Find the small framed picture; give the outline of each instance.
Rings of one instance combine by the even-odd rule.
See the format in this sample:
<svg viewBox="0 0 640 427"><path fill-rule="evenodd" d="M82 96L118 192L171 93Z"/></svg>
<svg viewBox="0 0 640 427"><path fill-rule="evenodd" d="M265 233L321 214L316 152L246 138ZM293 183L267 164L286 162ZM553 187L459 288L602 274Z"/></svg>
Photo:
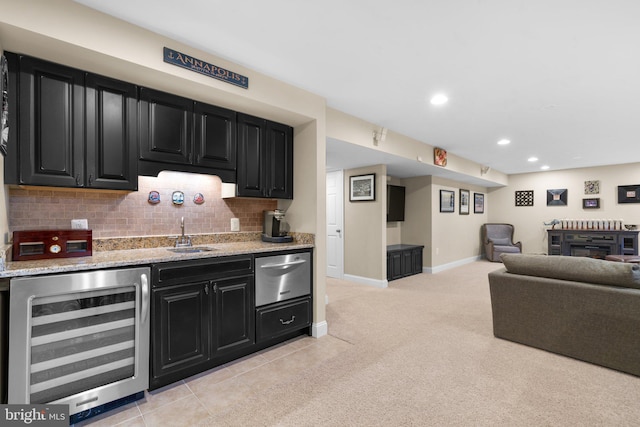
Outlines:
<svg viewBox="0 0 640 427"><path fill-rule="evenodd" d="M640 203L640 185L626 185L624 186L618 186L618 203Z"/></svg>
<svg viewBox="0 0 640 427"><path fill-rule="evenodd" d="M443 149L439 148L434 148L434 163L435 165L445 167L447 164L447 151Z"/></svg>
<svg viewBox="0 0 640 427"><path fill-rule="evenodd" d="M474 213L477 214L483 214L484 212L484 194L480 193L474 193Z"/></svg>
<svg viewBox="0 0 640 427"><path fill-rule="evenodd" d="M375 201L375 174L365 174L367 175L350 176L350 201Z"/></svg>
<svg viewBox="0 0 640 427"><path fill-rule="evenodd" d="M547 206L567 206L567 189L551 189L547 191Z"/></svg>
<svg viewBox="0 0 640 427"><path fill-rule="evenodd" d="M468 190L460 189L459 192L459 214L462 215L468 215L470 211L470 191Z"/></svg>
<svg viewBox="0 0 640 427"><path fill-rule="evenodd" d="M455 212L455 192L448 190L440 190L440 212Z"/></svg>
<svg viewBox="0 0 640 427"><path fill-rule="evenodd" d="M600 199L598 198L584 198L583 201L583 209L598 209L600 206Z"/></svg>

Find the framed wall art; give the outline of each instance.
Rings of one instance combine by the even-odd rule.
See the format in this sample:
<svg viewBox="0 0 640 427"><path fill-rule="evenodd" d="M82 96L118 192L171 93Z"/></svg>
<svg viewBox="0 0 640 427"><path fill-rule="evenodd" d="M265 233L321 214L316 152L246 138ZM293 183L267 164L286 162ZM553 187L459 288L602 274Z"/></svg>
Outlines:
<svg viewBox="0 0 640 427"><path fill-rule="evenodd" d="M626 185L624 186L618 186L618 203L640 203L640 185Z"/></svg>
<svg viewBox="0 0 640 427"><path fill-rule="evenodd" d="M526 190L524 191L515 191L515 206L534 206L534 190Z"/></svg>
<svg viewBox="0 0 640 427"><path fill-rule="evenodd" d="M600 181L598 180L594 180L590 181L585 181L584 184L584 194L599 194L600 185Z"/></svg>
<svg viewBox="0 0 640 427"><path fill-rule="evenodd" d="M447 165L447 151L443 149L439 148L434 148L434 164L443 167Z"/></svg>
<svg viewBox="0 0 640 427"><path fill-rule="evenodd" d="M375 174L365 174L367 175L350 176L350 201L375 201Z"/></svg>
<svg viewBox="0 0 640 427"><path fill-rule="evenodd" d="M455 212L455 192L448 190L440 190L440 212Z"/></svg>
<svg viewBox="0 0 640 427"><path fill-rule="evenodd" d="M459 192L459 214L462 215L468 215L470 211L470 191L468 190L460 189Z"/></svg>
<svg viewBox="0 0 640 427"><path fill-rule="evenodd" d="M598 198L584 198L583 201L583 209L598 209L600 206L600 199Z"/></svg>
<svg viewBox="0 0 640 427"><path fill-rule="evenodd" d="M474 213L477 214L483 214L484 212L484 194L480 193L474 193Z"/></svg>
<svg viewBox="0 0 640 427"><path fill-rule="evenodd" d="M547 191L547 206L567 206L567 189L551 189Z"/></svg>

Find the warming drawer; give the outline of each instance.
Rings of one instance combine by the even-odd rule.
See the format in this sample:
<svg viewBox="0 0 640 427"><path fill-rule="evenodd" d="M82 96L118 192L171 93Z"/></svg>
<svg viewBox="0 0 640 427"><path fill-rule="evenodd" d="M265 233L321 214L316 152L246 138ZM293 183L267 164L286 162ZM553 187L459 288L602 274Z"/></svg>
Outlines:
<svg viewBox="0 0 640 427"><path fill-rule="evenodd" d="M283 255L260 257L255 257L255 289L256 307L303 296L311 295L311 254L308 252L302 252Z"/></svg>

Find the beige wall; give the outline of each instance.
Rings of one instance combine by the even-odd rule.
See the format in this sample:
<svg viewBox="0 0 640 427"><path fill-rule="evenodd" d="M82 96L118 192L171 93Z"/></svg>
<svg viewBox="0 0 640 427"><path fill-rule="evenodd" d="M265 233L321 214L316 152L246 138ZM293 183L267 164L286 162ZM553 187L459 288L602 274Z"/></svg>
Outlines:
<svg viewBox="0 0 640 427"><path fill-rule="evenodd" d="M405 221L402 225L401 243L408 244L424 245L423 256L423 267L431 267L432 228L432 220L433 216L432 211L431 189L432 177L427 176L402 179L402 183L405 187Z"/></svg>
<svg viewBox="0 0 640 427"><path fill-rule="evenodd" d="M531 253L547 253L546 230L551 227L544 226L544 222L549 222L554 219L570 218L575 219L623 219L626 224L640 224L640 204L617 204L617 186L640 184L640 163L619 165L511 175L507 187L492 190L489 194L490 213L488 218L490 222L503 222L515 224L515 238L523 242L523 251ZM567 189L568 202L567 206L546 206L546 193L548 189ZM534 190L534 207L515 207L515 191ZM600 180L600 193L595 195L584 195L584 181ZM582 198L600 198L600 209L582 209Z"/></svg>
<svg viewBox="0 0 640 427"><path fill-rule="evenodd" d="M389 130L384 141L378 145L373 145L373 130L379 131L380 126L327 107L327 136L339 140L402 157L414 161L420 156L425 163L432 161L434 146ZM447 159L447 170L493 182L499 185L506 185L508 181L508 176L500 172L491 170L485 175L480 174L481 165L472 161L464 159L449 153Z"/></svg>
<svg viewBox="0 0 640 427"><path fill-rule="evenodd" d="M432 238L431 259L427 265L434 267L441 266L477 257L482 253L480 242L480 226L488 220L488 206L486 202L486 188L465 184L461 184L457 182L434 177L432 181L432 191L431 195L432 209ZM485 194L485 209L484 214L473 214L473 204L470 205L470 213L466 215L459 215L459 192L460 188L470 190L472 201L474 192ZM440 190L449 190L455 192L455 211L451 213L440 213Z"/></svg>
<svg viewBox="0 0 640 427"><path fill-rule="evenodd" d="M0 16L0 43L5 50L30 55L145 86L266 118L293 126L295 134L294 155L296 164L294 180L294 201L285 203L290 212L292 225L298 231L316 233L314 296L316 303L314 323L324 322L325 276L324 193L325 179L325 102L323 98L215 56L103 14L69 0L33 0L3 1ZM249 77L249 89L246 90L164 62L162 49L166 46ZM0 207L0 227L8 231L7 205Z"/></svg>
<svg viewBox="0 0 640 427"><path fill-rule="evenodd" d="M358 278L369 278L375 281L386 281L386 165L375 165L370 167L345 170L344 175L344 272L346 276L354 276ZM350 176L360 175L376 173L375 188L375 201L363 201L353 202L349 201Z"/></svg>

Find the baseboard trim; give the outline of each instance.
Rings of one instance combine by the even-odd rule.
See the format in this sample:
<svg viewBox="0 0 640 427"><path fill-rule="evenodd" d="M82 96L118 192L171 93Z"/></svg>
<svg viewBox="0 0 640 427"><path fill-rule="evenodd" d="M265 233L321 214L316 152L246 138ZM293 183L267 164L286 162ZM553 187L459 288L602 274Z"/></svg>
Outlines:
<svg viewBox="0 0 640 427"><path fill-rule="evenodd" d="M328 334L328 324L325 320L321 322L312 324L312 336L316 338L319 338Z"/></svg>
<svg viewBox="0 0 640 427"><path fill-rule="evenodd" d="M343 279L345 280L362 284L379 288L388 288L388 280L379 280L360 276L345 274Z"/></svg>
<svg viewBox="0 0 640 427"><path fill-rule="evenodd" d="M456 261L438 266L432 267L423 267L423 272L429 274L434 274L464 265L475 262L484 258L480 255Z"/></svg>

